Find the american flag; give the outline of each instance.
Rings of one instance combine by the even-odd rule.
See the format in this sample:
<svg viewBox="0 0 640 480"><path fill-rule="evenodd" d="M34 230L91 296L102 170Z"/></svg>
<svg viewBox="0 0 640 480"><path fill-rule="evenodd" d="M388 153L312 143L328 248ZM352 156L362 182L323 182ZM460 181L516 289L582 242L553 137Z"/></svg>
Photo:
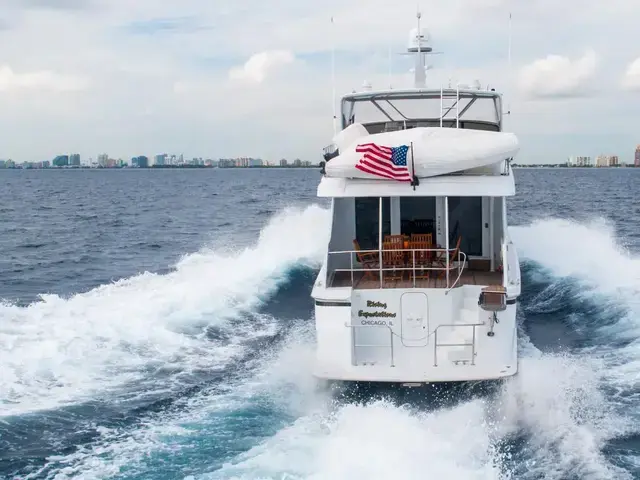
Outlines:
<svg viewBox="0 0 640 480"><path fill-rule="evenodd" d="M412 178L407 165L407 156L409 147L405 145L397 147L380 146L373 143L369 143L356 146L356 152L363 153L355 168L361 171L385 178L401 181L411 182Z"/></svg>

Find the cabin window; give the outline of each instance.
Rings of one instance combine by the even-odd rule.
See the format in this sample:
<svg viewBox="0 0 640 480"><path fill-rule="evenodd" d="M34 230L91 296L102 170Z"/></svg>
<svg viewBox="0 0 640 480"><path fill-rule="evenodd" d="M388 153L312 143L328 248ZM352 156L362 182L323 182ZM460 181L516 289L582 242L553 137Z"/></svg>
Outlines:
<svg viewBox="0 0 640 480"><path fill-rule="evenodd" d="M449 229L450 234L449 239L451 249L455 246L458 236L462 236L460 250L468 255L477 256L482 256L483 252L483 218L482 197L448 197Z"/></svg>
<svg viewBox="0 0 640 480"><path fill-rule="evenodd" d="M401 226L401 233L405 235L431 233L435 239L436 197L401 197L400 202Z"/></svg>
<svg viewBox="0 0 640 480"><path fill-rule="evenodd" d="M379 197L355 198L356 238L362 250L374 250L379 248ZM391 233L390 210L390 199L387 197L383 197L383 219L382 232L383 236Z"/></svg>

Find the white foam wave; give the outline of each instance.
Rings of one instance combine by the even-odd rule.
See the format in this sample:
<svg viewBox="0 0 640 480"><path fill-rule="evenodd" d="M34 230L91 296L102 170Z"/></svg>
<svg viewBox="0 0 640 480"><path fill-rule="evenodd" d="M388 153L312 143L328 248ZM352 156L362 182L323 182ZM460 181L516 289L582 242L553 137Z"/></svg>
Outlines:
<svg viewBox="0 0 640 480"><path fill-rule="evenodd" d="M561 479L578 474L579 478L598 480L630 478L627 474L610 465L600 450L606 440L625 431L626 425L607 408L606 400L598 389L598 374L589 360L567 356L544 355L529 344L528 357L523 360L520 374L507 382L497 397L465 401L452 408L423 412L382 401L366 404L334 404L329 402L312 409L271 438L231 461L221 469L195 478L210 479L331 479L442 478L487 479L536 478ZM513 455L507 446L519 435L524 436L524 450Z"/></svg>
<svg viewBox="0 0 640 480"><path fill-rule="evenodd" d="M582 324L575 324L574 328L588 335L588 345L579 351L582 374L564 360L559 363L557 373L543 367L544 360L528 375L519 375L519 381L535 381L536 372L548 371L549 377L538 377L542 391L545 386L554 386L548 393L573 391L579 394L580 388L569 390L557 381L578 386L585 384L593 385L590 392L584 393L585 402L565 402L574 407L566 412L566 419L570 414L580 421L572 436L568 435L565 427L555 430L548 428L546 437L541 435L537 438L555 439L566 448L572 447L586 460L585 471L599 472L602 478L610 478L611 469L601 470L606 464L598 452L605 440L640 431L640 410L637 405L640 394L640 281L640 257L630 252L620 241L613 226L605 219L596 219L586 223L557 219L537 221L528 226L512 228L512 236L522 256L543 266L553 279L570 278L576 282L574 294L579 299L599 303L602 308L620 316L614 321L598 325L598 317L588 319L589 329L585 330ZM596 406L596 410L607 413L599 418L580 419L586 405ZM560 457L555 467L560 468L566 466ZM570 315L569 321L574 323L581 320ZM622 472L613 478L627 478ZM601 392L603 387L608 392L605 398ZM540 419L548 413L539 411ZM581 439L580 445L575 444L575 439Z"/></svg>
<svg viewBox="0 0 640 480"><path fill-rule="evenodd" d="M175 368L181 371L200 368L210 369L223 365L242 351L242 339L270 333L277 325L267 322L257 325L235 326L228 331L232 339L215 347L203 339L204 326L219 325L245 311L252 311L285 280L288 269L297 264L318 264L326 243L328 212L316 205L302 209L288 209L271 218L254 246L223 255L207 248L183 258L172 273L161 275L146 273L64 299L55 295L42 295L42 300L27 307L4 304L0 305L0 394L0 415L12 415L52 407L86 398L114 387L143 379L153 370Z"/></svg>
<svg viewBox="0 0 640 480"><path fill-rule="evenodd" d="M523 433L526 437L524 451L520 452L518 464L514 466L518 473L517 478L531 478L562 479L568 476L587 479L622 479L631 478L628 474L611 465L602 453L602 448L609 439L629 432L629 424L616 413L600 389L602 363L596 359L565 354L543 354L530 345L528 356L521 358L519 374L506 383L500 399L496 404L495 414L500 420L501 436L506 438Z"/></svg>
<svg viewBox="0 0 640 480"><path fill-rule="evenodd" d="M326 406L330 398L326 391L319 391L310 373L313 357L312 341L314 324L308 319L297 322L287 334L287 340L283 345L269 349L236 374L232 384L217 385L210 390L201 392L180 402L174 408L159 415L152 414L135 426L110 428L95 425L98 438L69 455L50 457L42 468L28 476L26 480L40 478L60 480L76 478L94 480L121 477L124 471L133 477L155 475L160 467L166 471L174 466L163 463L162 455L174 456L180 454L189 472L194 472L196 461L202 462L202 454L198 448L200 444L232 442L242 443L246 432L233 430L233 426L242 415L244 410L254 408L256 404L272 404L284 414L304 415ZM219 460L206 453L204 457L212 462ZM182 476L172 470L177 478Z"/></svg>
<svg viewBox="0 0 640 480"><path fill-rule="evenodd" d="M630 305L640 306L640 300L635 298L640 291L640 259L631 255L627 248L620 244L613 227L605 219L596 219L588 223L579 223L574 221L561 219L537 220L529 226L511 228L510 233L518 250L524 257L535 261L545 267L557 277L574 277L583 281L590 287L606 294L622 294Z"/></svg>
<svg viewBox="0 0 640 480"><path fill-rule="evenodd" d="M340 407L334 412L303 416L269 440L241 456L235 465L230 464L204 478L240 478L244 479L273 478L338 479L382 479L397 478L408 479L439 478L490 479L506 478L500 471L500 460L492 444L491 427L485 423L485 404L479 400L460 405L450 410L441 410L431 413L419 413L381 401L366 405L353 404Z"/></svg>
<svg viewBox="0 0 640 480"><path fill-rule="evenodd" d="M579 282L579 295L610 308L615 307L624 312L614 325L603 325L596 330L601 339L599 347L584 353L608 359L606 365L600 371L610 385L622 392L636 392L629 399L637 399L637 393L640 389L640 296L640 257L631 253L617 239L613 226L603 219L596 219L589 223L579 223L568 220L553 219L534 222L529 226L512 228L512 236L518 249L524 257L543 265L555 277L571 277ZM636 402L634 407L628 412L640 417ZM624 341L627 345L620 347L620 341Z"/></svg>

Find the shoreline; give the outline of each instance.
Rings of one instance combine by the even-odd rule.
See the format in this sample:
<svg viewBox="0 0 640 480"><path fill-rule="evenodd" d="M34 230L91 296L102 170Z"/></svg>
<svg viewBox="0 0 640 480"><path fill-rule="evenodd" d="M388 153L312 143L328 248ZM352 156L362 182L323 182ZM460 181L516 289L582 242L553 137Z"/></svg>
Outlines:
<svg viewBox="0 0 640 480"><path fill-rule="evenodd" d="M0 168L0 171L5 170L54 170L58 171L63 170L188 170L192 169L225 170L254 170L258 169L281 170L319 169L320 165L304 166L262 166L240 167L226 167L191 165L187 166L161 166L139 167L124 166L122 167L91 167L87 166L61 167L22 167L20 166Z"/></svg>

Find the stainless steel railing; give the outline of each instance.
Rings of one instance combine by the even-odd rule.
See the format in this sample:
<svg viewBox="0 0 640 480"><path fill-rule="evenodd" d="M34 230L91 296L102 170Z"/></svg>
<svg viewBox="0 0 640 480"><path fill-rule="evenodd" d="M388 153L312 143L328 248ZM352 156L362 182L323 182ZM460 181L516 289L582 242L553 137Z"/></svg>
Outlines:
<svg viewBox="0 0 640 480"><path fill-rule="evenodd" d="M476 327L483 325L481 324L441 324L434 331L434 367L438 367L438 348L443 347L471 347L471 357L470 361L471 365L475 365L476 341ZM438 343L438 330L443 327L468 328L472 328L472 339L471 343Z"/></svg>
<svg viewBox="0 0 640 480"><path fill-rule="evenodd" d="M355 352L358 347L365 348L390 348L390 366L395 368L394 359L393 334L392 328L388 325L356 325L345 323L345 326L352 329L352 346L354 353L354 357L355 357ZM384 328L388 329L389 333L389 345L375 344L371 345L365 344L357 344L356 341L355 328ZM356 358L354 358L353 357L353 362L356 362ZM353 364L357 367L357 362Z"/></svg>
<svg viewBox="0 0 640 480"><path fill-rule="evenodd" d="M380 288L384 288L383 272L387 272L408 271L413 273L413 288L416 288L416 271L427 271L446 272L446 288L450 290L457 285L467 264L467 257L465 253L458 251L457 261L453 262L450 261L450 253L455 251L455 249L449 249L437 248L435 249L406 249L380 250L360 250L330 251L327 255L349 255L350 268L331 268L329 273L346 272L350 273L351 286L353 287L355 283L355 278L354 273L359 272L374 272L378 274L380 284ZM410 266L396 266L384 267L380 259L383 254L388 252L411 252L411 261ZM427 252L444 253L444 258L440 260L446 265L440 267L428 266L424 264L416 264L416 252ZM374 261L379 265L375 268L354 268L356 263L354 261L358 254L373 254L379 257ZM457 277L453 283L450 282L450 273L453 269L457 271Z"/></svg>

